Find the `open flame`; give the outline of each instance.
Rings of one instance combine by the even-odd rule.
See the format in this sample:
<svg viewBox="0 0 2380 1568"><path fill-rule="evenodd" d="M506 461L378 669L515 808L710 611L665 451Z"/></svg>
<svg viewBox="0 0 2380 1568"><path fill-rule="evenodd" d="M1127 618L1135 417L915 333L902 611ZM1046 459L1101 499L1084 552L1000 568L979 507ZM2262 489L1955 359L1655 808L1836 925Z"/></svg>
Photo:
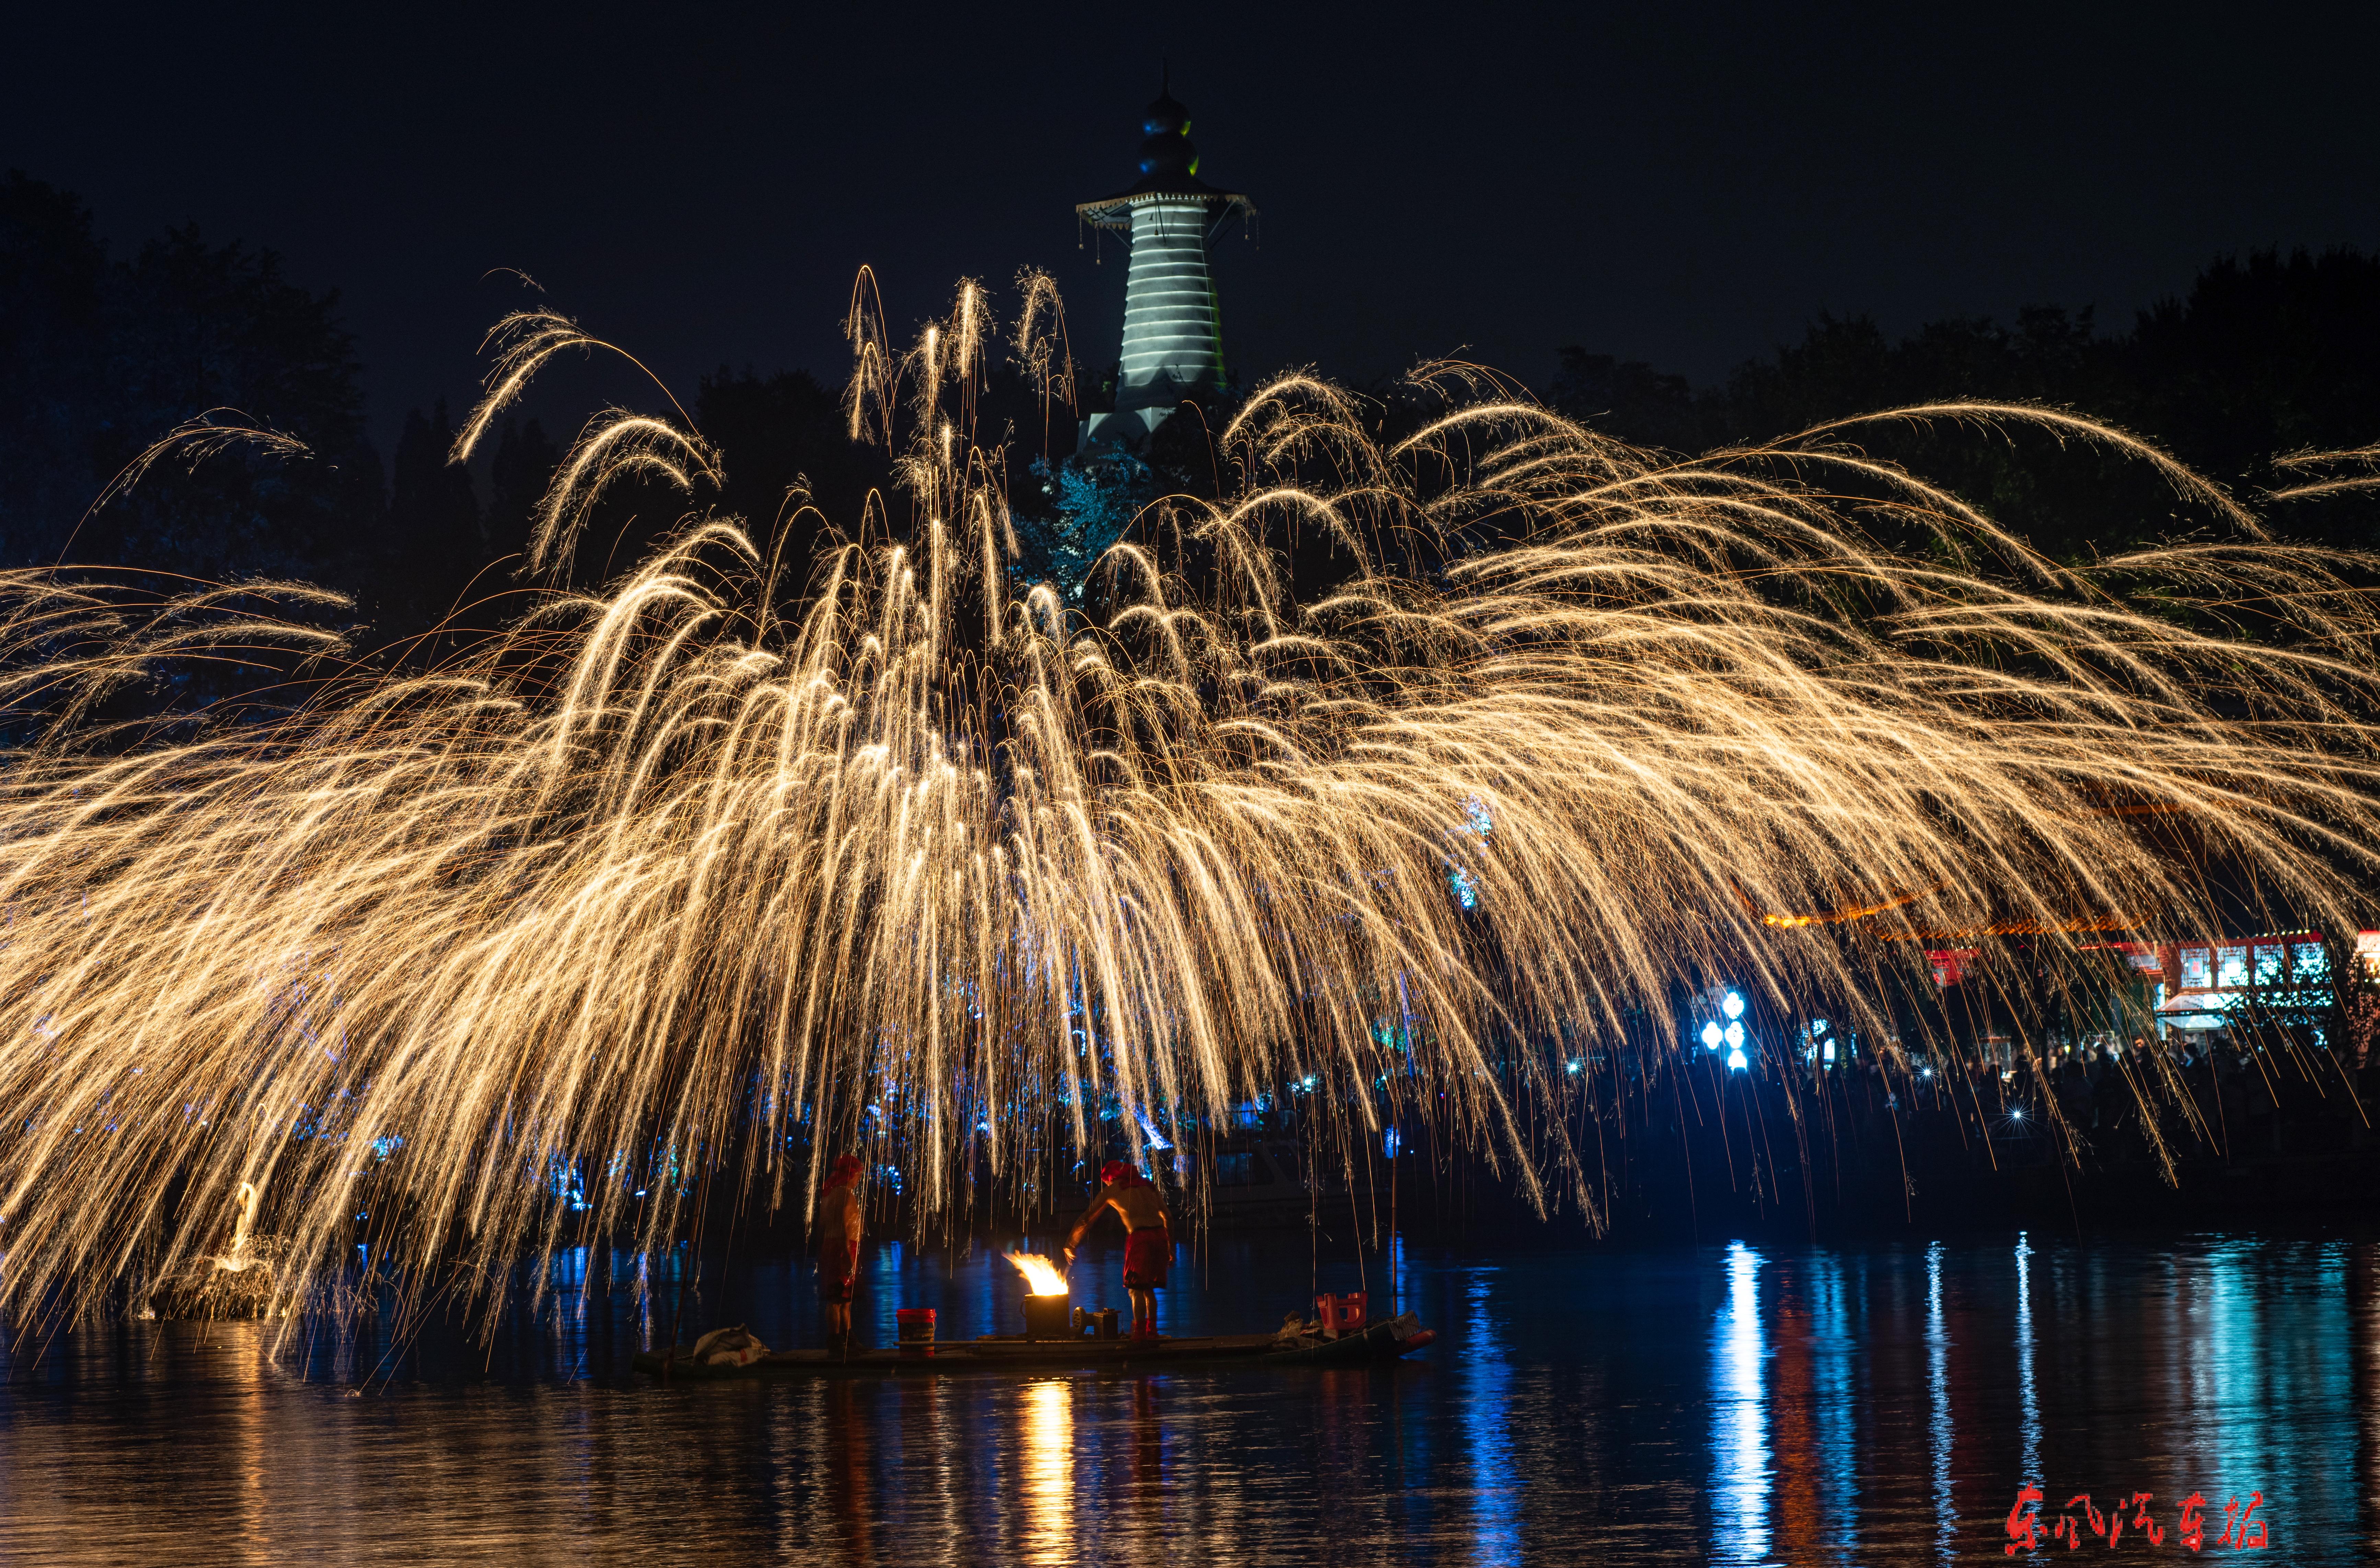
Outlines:
<svg viewBox="0 0 2380 1568"><path fill-rule="evenodd" d="M1008 1253L1003 1256L1025 1275L1028 1285L1028 1294L1037 1296L1068 1295L1068 1287L1063 1270L1049 1258L1032 1254Z"/></svg>

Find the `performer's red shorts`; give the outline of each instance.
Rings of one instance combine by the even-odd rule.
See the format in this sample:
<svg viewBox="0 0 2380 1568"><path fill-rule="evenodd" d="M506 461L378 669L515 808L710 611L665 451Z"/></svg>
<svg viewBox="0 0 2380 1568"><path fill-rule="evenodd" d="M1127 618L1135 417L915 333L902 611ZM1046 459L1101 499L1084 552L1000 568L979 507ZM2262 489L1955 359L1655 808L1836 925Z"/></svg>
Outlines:
<svg viewBox="0 0 2380 1568"><path fill-rule="evenodd" d="M1172 1252L1169 1234L1162 1226L1135 1229L1129 1234L1124 1257L1123 1282L1127 1289L1156 1289L1164 1287Z"/></svg>
<svg viewBox="0 0 2380 1568"><path fill-rule="evenodd" d="M818 1290L820 1302L830 1304L846 1304L852 1300L856 1270L858 1242L854 1238L824 1249L820 1258Z"/></svg>

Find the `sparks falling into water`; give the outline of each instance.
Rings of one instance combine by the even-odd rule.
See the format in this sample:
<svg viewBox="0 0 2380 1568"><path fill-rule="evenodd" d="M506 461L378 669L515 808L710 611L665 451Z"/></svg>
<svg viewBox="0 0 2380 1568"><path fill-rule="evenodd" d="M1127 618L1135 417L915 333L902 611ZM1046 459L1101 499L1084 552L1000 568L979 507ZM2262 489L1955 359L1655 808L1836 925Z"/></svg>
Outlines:
<svg viewBox="0 0 2380 1568"><path fill-rule="evenodd" d="M242 1184L261 1197L292 1288L366 1240L374 1257L461 1259L480 1282L570 1230L668 1241L710 1173L753 1206L807 1205L805 1143L871 1142L924 1215L963 1205L976 1174L1093 1148L1104 1102L1128 1140L1297 1079L1357 1150L1392 1112L1428 1116L1594 1215L1597 1198L1550 1117L1524 1154L1525 1098L1585 1082L1563 1039L1621 1040L1632 1008L1668 1020L1674 979L1725 972L1759 995L1828 994L1858 1027L1915 954L1828 912L1885 910L1910 929L2069 930L2079 918L2194 919L2204 892L2139 825L2178 812L2309 911L2342 909L2344 872L2371 865L2374 618L2328 556L2271 545L2231 498L2120 433L2034 409L1953 404L1890 416L1973 426L2034 422L2152 466L2231 536L2072 567L2042 558L1966 504L1848 445L1858 421L1686 462L1633 450L1446 371L1444 415L1390 446L1368 437L1355 399L1303 376L1261 390L1219 435L1224 499L1161 503L1100 564L1096 614L1013 577L1002 456L974 444L973 398L997 339L981 291L895 356L864 280L853 313L852 432L890 442L908 410L906 539L837 546L803 578L742 521L704 515L602 598L555 591L512 629L430 675L344 675L286 717L127 748L77 718L104 690L234 623L206 601L148 608L72 572L0 577L0 701L51 716L0 784L2 1306L94 1301L145 1246L167 1271L214 1248ZM668 419L620 413L590 425L539 517L538 558L564 563L605 484L640 468L697 491L732 459ZM557 352L604 346L555 316L512 322L470 437ZM1353 566L1326 597L1294 602L1280 543L1318 529ZM1036 284L1017 356L1058 397L1055 302ZM237 636L321 647L319 635L248 614ZM2257 618L2255 640L2192 628L2235 607ZM1879 542L1876 519L1931 535L1914 553Z"/></svg>

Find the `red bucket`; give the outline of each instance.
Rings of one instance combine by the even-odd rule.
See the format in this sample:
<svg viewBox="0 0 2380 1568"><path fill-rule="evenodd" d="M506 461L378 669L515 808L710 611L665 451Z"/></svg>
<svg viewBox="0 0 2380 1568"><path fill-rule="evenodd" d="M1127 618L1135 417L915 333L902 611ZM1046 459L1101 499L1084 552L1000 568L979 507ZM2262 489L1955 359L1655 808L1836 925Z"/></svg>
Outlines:
<svg viewBox="0 0 2380 1568"><path fill-rule="evenodd" d="M897 1339L901 1353L906 1355L932 1355L935 1338L936 1312L930 1308L905 1308L896 1310Z"/></svg>

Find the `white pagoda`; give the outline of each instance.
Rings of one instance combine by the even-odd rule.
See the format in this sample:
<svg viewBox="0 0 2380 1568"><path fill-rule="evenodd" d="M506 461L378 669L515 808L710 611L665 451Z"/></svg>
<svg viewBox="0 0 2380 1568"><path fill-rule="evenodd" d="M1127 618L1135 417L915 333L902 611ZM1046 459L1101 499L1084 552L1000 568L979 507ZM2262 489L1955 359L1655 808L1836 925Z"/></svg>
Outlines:
<svg viewBox="0 0 2380 1568"><path fill-rule="evenodd" d="M1138 449L1184 398L1219 390L1224 382L1218 310L1206 246L1214 230L1233 213L1252 217L1256 210L1247 196L1214 188L1198 179L1199 155L1188 138L1189 112L1170 95L1170 82L1146 112L1139 181L1124 190L1077 206L1078 216L1097 227L1129 231L1130 249L1121 366L1113 412L1090 415L1081 440L1085 451L1102 442Z"/></svg>

